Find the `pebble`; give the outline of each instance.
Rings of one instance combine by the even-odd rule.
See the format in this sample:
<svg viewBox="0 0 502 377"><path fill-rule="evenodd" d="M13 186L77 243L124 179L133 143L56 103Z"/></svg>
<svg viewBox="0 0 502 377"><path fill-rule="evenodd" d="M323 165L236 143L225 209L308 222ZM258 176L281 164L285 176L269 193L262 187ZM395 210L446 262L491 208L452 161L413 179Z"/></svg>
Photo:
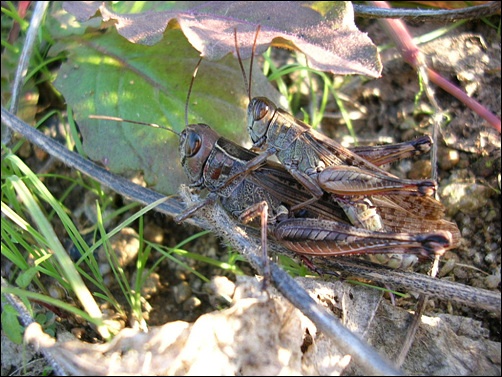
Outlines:
<svg viewBox="0 0 502 377"><path fill-rule="evenodd" d="M187 300L192 294L192 290L190 286L187 282L184 281L179 284L173 287L173 293L175 301L179 304Z"/></svg>
<svg viewBox="0 0 502 377"><path fill-rule="evenodd" d="M488 252L484 259L486 263L490 265L496 263L497 263L498 256L500 255L500 252L494 251ZM489 249L492 250L492 248Z"/></svg>
<svg viewBox="0 0 502 377"><path fill-rule="evenodd" d="M463 267L457 267L453 269L455 277L458 279L463 279L463 280L467 279L468 275L468 274Z"/></svg>
<svg viewBox="0 0 502 377"><path fill-rule="evenodd" d="M159 226L153 223L149 223L148 226L145 226L144 231L144 238L149 241L155 243L162 244L164 240L164 229Z"/></svg>
<svg viewBox="0 0 502 377"><path fill-rule="evenodd" d="M450 259L444 264L439 272L439 277L443 277L449 274L454 268L456 264L456 262L454 258Z"/></svg>
<svg viewBox="0 0 502 377"><path fill-rule="evenodd" d="M147 276L143 283L141 287L141 296L148 300L155 294L157 293L162 286L160 275L156 272L152 272ZM131 286L134 287L136 279L137 271L132 274L130 281L131 281ZM143 274L143 279L148 272L148 271L144 271Z"/></svg>
<svg viewBox="0 0 502 377"><path fill-rule="evenodd" d="M211 279L212 280L204 285L204 291L208 293L210 302L213 307L218 307L222 305L227 305L230 303L235 291L235 283L230 280L226 277L222 276L216 276Z"/></svg>
<svg viewBox="0 0 502 377"><path fill-rule="evenodd" d="M485 186L475 183L451 183L443 188L441 195L443 203L450 214L454 214L459 211L470 214L474 214L486 205L492 193L490 189Z"/></svg>
<svg viewBox="0 0 502 377"><path fill-rule="evenodd" d="M500 274L495 274L497 275L491 275L487 276L484 280L484 283L487 289L496 289L498 288L500 284L501 278Z"/></svg>
<svg viewBox="0 0 502 377"><path fill-rule="evenodd" d="M431 162L428 160L419 160L414 163L412 168L408 174L408 178L416 180L417 179L424 179L431 176L432 169L431 166Z"/></svg>
<svg viewBox="0 0 502 377"><path fill-rule="evenodd" d="M56 282L53 282L55 283L49 285L48 290L49 295L53 298L61 300L66 298L67 296L66 290L60 285Z"/></svg>
<svg viewBox="0 0 502 377"><path fill-rule="evenodd" d="M201 300L198 297L194 296L190 296L188 299L183 302L183 310L186 311L192 311L197 308L202 304Z"/></svg>
<svg viewBox="0 0 502 377"><path fill-rule="evenodd" d="M460 160L460 155L458 151L453 149L445 148L440 148L438 152L438 164L441 170L445 171L449 171L450 170L458 164Z"/></svg>
<svg viewBox="0 0 502 377"><path fill-rule="evenodd" d="M137 232L132 228L127 227L122 230L110 240L112 250L115 252L118 262L120 267L124 267L136 259L139 249L139 240ZM108 259L103 247L99 249L98 254L99 262L103 264L109 264Z"/></svg>

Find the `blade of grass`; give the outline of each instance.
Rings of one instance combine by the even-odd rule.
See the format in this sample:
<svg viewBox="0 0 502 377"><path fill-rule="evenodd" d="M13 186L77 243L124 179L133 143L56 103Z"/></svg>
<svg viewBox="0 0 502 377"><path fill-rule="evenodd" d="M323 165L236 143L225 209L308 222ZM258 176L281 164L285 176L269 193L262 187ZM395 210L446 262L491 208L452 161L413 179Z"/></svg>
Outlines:
<svg viewBox="0 0 502 377"><path fill-rule="evenodd" d="M97 304L85 285L68 255L56 235L52 227L45 217L42 211L26 185L17 177L10 177L11 182L19 196L21 201L25 204L35 222L44 236L47 240L55 256L62 267L66 277L83 306L93 319L92 323L98 323L97 328L100 334L106 339L110 339L110 334L107 328L102 324L102 314Z"/></svg>

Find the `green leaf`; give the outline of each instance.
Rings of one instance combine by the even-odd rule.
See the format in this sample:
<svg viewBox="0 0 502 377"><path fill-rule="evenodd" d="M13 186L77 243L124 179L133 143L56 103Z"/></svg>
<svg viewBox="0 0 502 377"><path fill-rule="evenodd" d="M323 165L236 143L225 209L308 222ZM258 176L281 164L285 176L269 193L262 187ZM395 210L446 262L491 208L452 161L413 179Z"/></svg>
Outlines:
<svg viewBox="0 0 502 377"><path fill-rule="evenodd" d="M10 340L16 344L21 344L23 339L23 333L24 329L19 322L17 317L18 313L16 311L12 306L8 304L4 304L2 308L1 320L2 324L2 329Z"/></svg>
<svg viewBox="0 0 502 377"><path fill-rule="evenodd" d="M62 93L73 110L83 138L83 148L88 157L103 164L113 172L120 174L143 171L145 180L155 190L165 194L173 194L186 179L179 162L178 137L164 130L130 124L88 119L89 115L103 115L120 117L126 119L160 124L181 132L185 126L185 102L192 75L199 58L197 51L192 48L180 30L168 30L161 41L153 46L132 44L111 29L104 33L91 33L61 41L56 48L69 51L68 60L61 68L59 75L54 84ZM189 122L201 122L209 124L222 135L238 143L249 140L246 130L246 110L248 101L240 68L234 57L228 56L217 62L203 61L195 81L188 110ZM257 69L253 74L255 91L279 101L279 95Z"/></svg>
<svg viewBox="0 0 502 377"><path fill-rule="evenodd" d="M16 283L19 287L24 288L28 287L28 286L32 281L34 276L39 272L37 268L35 267L31 267L25 271L21 272L16 279Z"/></svg>

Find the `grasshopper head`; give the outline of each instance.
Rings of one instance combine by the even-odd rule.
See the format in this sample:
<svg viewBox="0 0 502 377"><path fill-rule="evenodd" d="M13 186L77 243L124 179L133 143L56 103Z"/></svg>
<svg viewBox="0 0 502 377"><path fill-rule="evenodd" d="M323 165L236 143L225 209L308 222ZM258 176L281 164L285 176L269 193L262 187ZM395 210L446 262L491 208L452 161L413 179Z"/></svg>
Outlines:
<svg viewBox="0 0 502 377"><path fill-rule="evenodd" d="M247 113L248 125L248 131L255 147L259 148L263 145L266 144L268 128L277 108L273 102L264 97L255 97L250 102Z"/></svg>
<svg viewBox="0 0 502 377"><path fill-rule="evenodd" d="M198 186L202 185L203 174L205 164L215 144L219 137L209 126L200 123L188 125L181 134L179 148L181 160L181 163L189 179L192 184Z"/></svg>

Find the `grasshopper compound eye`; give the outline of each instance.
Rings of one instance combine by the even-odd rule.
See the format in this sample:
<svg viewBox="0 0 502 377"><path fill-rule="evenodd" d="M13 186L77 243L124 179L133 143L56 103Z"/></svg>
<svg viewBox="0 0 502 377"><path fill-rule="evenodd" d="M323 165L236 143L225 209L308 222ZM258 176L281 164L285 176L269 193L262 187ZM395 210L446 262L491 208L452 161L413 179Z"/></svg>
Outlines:
<svg viewBox="0 0 502 377"><path fill-rule="evenodd" d="M187 157L191 157L195 155L200 149L202 142L201 138L198 134L193 132L189 132L187 136L187 139L185 145L185 156Z"/></svg>
<svg viewBox="0 0 502 377"><path fill-rule="evenodd" d="M258 121L262 119L269 113L270 109L268 105L264 102L258 99L254 99L252 102L252 114L254 121Z"/></svg>

